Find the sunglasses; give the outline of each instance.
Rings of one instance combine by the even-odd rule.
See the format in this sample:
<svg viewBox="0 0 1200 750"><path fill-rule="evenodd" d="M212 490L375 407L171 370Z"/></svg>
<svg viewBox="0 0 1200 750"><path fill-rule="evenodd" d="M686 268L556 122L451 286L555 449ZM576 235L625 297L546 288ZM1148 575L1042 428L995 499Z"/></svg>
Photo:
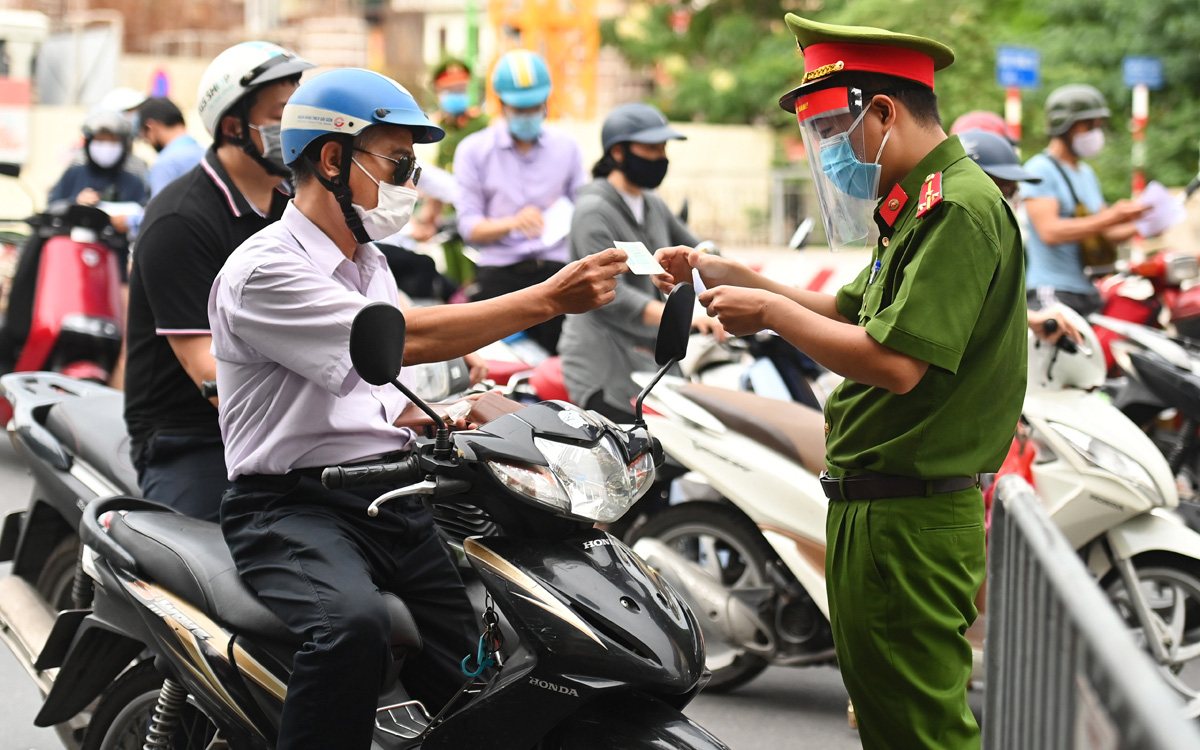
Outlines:
<svg viewBox="0 0 1200 750"><path fill-rule="evenodd" d="M392 185L404 186L410 179L415 187L418 184L422 169L417 165L416 155L405 155L398 159L382 155L359 148L354 148L355 151L377 157L393 163L394 167L392 178Z"/></svg>

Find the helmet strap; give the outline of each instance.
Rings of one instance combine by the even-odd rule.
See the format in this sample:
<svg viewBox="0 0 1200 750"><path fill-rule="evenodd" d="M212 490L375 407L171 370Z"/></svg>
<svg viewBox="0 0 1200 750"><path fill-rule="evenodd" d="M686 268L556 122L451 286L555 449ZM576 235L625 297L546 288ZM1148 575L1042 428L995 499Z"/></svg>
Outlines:
<svg viewBox="0 0 1200 750"><path fill-rule="evenodd" d="M360 217L353 207L352 191L349 186L349 175L352 167L353 151L350 140L342 140L342 157L339 172L332 178L325 178L306 154L300 157L306 160L311 171L319 183L333 194L342 212L345 223L359 244L366 244L372 241L364 228Z"/></svg>
<svg viewBox="0 0 1200 750"><path fill-rule="evenodd" d="M231 143L237 146L266 172L269 174L283 178L290 178L290 170L281 169L276 165L267 160L255 145L249 134L250 129L249 115L245 94L242 99L237 105L237 113L241 126L241 135L236 138L226 138Z"/></svg>

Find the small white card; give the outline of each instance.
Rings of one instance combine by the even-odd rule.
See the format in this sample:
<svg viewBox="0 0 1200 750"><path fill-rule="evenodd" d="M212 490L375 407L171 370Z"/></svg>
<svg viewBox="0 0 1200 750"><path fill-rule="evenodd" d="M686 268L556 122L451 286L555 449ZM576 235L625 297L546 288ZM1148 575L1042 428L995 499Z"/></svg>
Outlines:
<svg viewBox="0 0 1200 750"><path fill-rule="evenodd" d="M655 260L653 255L647 249L642 242L634 242L614 241L614 247L626 251L628 257L626 262L630 269L631 273L638 275L652 275L665 273L665 269Z"/></svg>

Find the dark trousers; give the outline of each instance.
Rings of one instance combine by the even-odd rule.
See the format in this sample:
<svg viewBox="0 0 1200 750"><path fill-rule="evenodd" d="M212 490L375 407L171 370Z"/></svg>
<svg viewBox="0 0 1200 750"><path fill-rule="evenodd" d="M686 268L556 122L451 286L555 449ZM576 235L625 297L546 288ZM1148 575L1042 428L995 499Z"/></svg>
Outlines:
<svg viewBox="0 0 1200 750"><path fill-rule="evenodd" d="M490 299L524 289L547 280L564 267L565 264L551 261L526 261L509 266L479 266L476 271L476 290L472 296L472 300ZM526 333L552 355L557 355L557 345L561 332L564 316L559 316L527 329Z"/></svg>
<svg viewBox="0 0 1200 750"><path fill-rule="evenodd" d="M142 494L148 499L167 505L188 516L214 522L218 521L222 495L229 487L222 438L218 435L156 435L144 444L135 446L133 460Z"/></svg>
<svg viewBox="0 0 1200 750"><path fill-rule="evenodd" d="M380 591L392 592L405 601L420 629L424 648L406 659L401 678L412 696L436 713L466 681L458 666L465 655L473 653L480 630L457 569L439 540L431 516L417 500L396 500L384 506L376 518L367 517L366 506L391 486L328 491L314 477L289 475L285 477L243 477L236 480L221 505L221 527L241 577L304 644L295 657L282 716L277 750L367 750L370 746L377 700L392 659L389 644L390 619Z"/></svg>

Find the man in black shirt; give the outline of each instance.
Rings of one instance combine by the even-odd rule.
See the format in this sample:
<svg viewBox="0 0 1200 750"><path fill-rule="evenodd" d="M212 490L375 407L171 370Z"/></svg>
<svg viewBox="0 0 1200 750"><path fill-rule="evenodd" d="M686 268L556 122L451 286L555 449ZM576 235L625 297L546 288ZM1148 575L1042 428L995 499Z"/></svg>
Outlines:
<svg viewBox="0 0 1200 750"><path fill-rule="evenodd" d="M200 164L165 187L146 207L131 272L127 335L128 342L125 419L131 437L133 460L143 495L195 517L216 521L222 494L229 487L215 401L201 396L201 383L216 379L207 311L209 289L226 259L244 240L280 218L290 197L278 134L284 105L297 86L302 71L314 65L271 43L249 42L230 47L212 62L202 78L199 99L200 118L215 141Z"/></svg>

